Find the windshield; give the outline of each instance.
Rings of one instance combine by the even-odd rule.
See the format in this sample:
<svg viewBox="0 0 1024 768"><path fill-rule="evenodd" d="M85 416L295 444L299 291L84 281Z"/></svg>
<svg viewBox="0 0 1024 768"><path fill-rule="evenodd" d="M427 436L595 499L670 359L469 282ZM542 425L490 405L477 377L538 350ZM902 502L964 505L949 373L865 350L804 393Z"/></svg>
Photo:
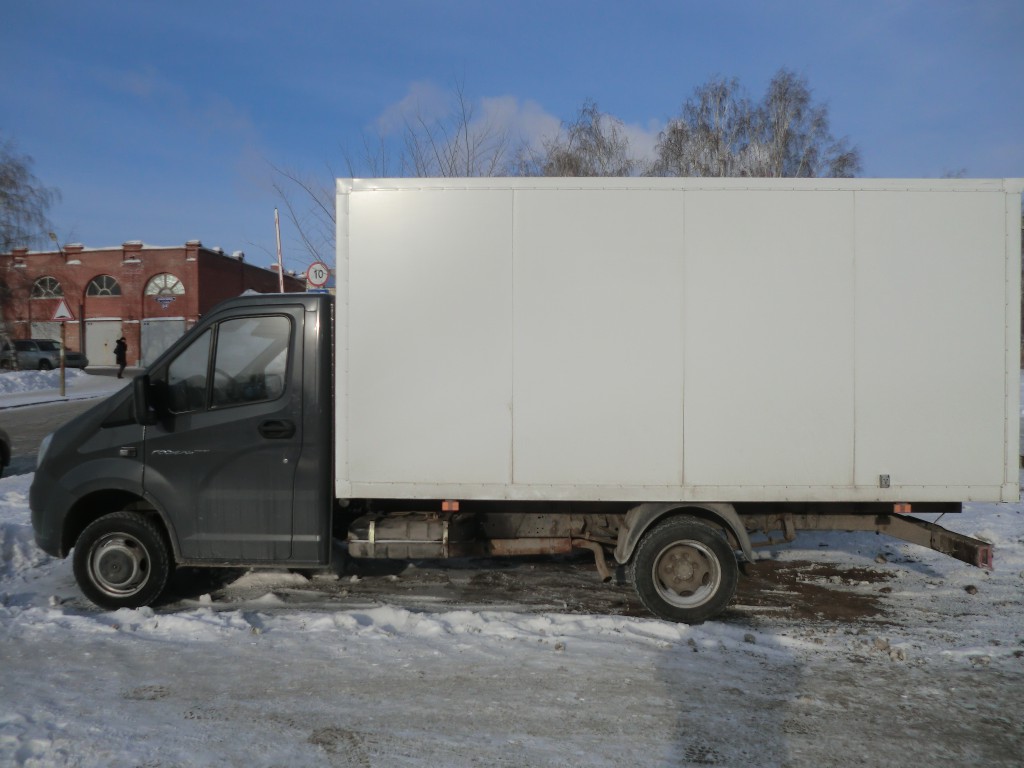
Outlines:
<svg viewBox="0 0 1024 768"><path fill-rule="evenodd" d="M37 343L40 350L48 352L56 352L60 351L60 343L52 340L39 340Z"/></svg>

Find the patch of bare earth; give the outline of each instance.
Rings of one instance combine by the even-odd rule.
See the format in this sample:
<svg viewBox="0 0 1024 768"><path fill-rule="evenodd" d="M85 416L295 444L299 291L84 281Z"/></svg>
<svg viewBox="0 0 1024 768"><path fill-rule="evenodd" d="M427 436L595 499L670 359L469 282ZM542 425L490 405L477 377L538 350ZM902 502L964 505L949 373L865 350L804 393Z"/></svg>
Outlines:
<svg viewBox="0 0 1024 768"><path fill-rule="evenodd" d="M318 595L326 601L324 607L343 608L374 602L408 608L522 610L584 614L649 616L631 586L625 583L622 572L610 583L601 583L588 555L486 560L418 561L410 565L390 561L349 562L340 574L312 575L305 584L292 581L278 589L264 582L256 591L274 593L286 603L299 602L313 608ZM883 585L894 575L867 568L846 568L815 562L762 560L744 567L735 597L721 619L728 621L771 619L833 622L888 622L882 597L890 589ZM229 584L211 590L217 602L233 602L259 596Z"/></svg>
<svg viewBox="0 0 1024 768"><path fill-rule="evenodd" d="M729 610L729 614L768 614L791 619L849 622L867 620L885 623L886 619L882 596L892 590L884 584L893 578L893 574L867 568L844 568L833 565L808 561L788 561L763 560L747 566L738 586L737 594Z"/></svg>

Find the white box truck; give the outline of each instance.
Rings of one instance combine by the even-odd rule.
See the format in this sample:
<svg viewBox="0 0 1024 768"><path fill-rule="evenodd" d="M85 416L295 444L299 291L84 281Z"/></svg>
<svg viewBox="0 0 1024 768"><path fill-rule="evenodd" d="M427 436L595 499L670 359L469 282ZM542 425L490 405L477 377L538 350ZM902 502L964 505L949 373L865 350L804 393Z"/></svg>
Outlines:
<svg viewBox="0 0 1024 768"><path fill-rule="evenodd" d="M104 607L144 605L160 597L172 565L329 566L333 540L343 540L353 558L434 558L592 551L602 577L622 565L646 606L660 618L697 623L722 610L734 594L738 557L752 562L757 544L792 539L799 530L874 530L930 547L980 567L992 567L991 546L912 516L916 512L956 512L964 501L1018 500L1021 180L528 179L389 179L337 181L336 297L295 294L239 297L217 307L123 392L46 439L30 497L37 542L49 554L74 556L76 577L87 597Z"/></svg>

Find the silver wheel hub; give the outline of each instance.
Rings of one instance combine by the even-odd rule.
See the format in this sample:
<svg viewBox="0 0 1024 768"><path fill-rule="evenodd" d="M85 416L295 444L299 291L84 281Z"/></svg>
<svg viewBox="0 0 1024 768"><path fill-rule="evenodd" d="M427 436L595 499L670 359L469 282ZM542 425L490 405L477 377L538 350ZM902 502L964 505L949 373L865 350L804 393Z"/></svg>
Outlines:
<svg viewBox="0 0 1024 768"><path fill-rule="evenodd" d="M703 604L715 594L722 581L721 567L717 559L707 546L697 541L684 541L673 543L665 547L655 559L653 567L653 580L660 596L667 602L678 607L693 607Z"/></svg>
<svg viewBox="0 0 1024 768"><path fill-rule="evenodd" d="M126 596L137 592L149 579L149 558L146 550L136 538L123 534L111 534L100 539L93 548L89 558L89 572L95 585L105 593L111 596Z"/></svg>

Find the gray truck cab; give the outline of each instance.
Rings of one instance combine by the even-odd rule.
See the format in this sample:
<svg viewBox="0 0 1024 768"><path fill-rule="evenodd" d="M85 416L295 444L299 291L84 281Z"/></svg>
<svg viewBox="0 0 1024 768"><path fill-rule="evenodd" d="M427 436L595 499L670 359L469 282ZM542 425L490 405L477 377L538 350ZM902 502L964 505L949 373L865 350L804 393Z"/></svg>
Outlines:
<svg viewBox="0 0 1024 768"><path fill-rule="evenodd" d="M332 490L331 297L324 295L284 294L239 297L219 305L127 388L67 424L44 440L29 498L37 543L47 553L64 558L73 548L75 575L86 596L103 608L136 607L150 603L161 593L175 564L321 566L330 562Z"/></svg>

